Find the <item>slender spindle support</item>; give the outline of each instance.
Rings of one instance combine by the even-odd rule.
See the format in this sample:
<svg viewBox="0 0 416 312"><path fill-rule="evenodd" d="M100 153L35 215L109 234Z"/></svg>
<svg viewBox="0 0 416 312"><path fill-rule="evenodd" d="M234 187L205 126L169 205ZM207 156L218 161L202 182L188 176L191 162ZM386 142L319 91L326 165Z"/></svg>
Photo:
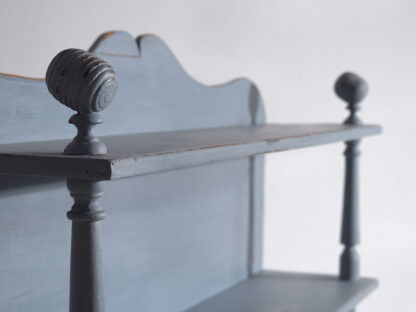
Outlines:
<svg viewBox="0 0 416 312"><path fill-rule="evenodd" d="M348 281L358 280L359 276L359 256L355 248L359 243L359 213L358 158L360 154L358 147L360 140L346 141L345 160L346 158L346 164L344 194L342 222L341 243L345 246L340 259L340 279ZM335 86L335 93L349 104L347 108L350 112L350 114L343 124L354 125L362 124L356 113L359 109L359 102L366 96L368 89L367 83L360 77L352 73L345 73L337 79Z"/></svg>
<svg viewBox="0 0 416 312"><path fill-rule="evenodd" d="M102 194L102 182L73 179L67 179L67 186L74 201L72 208L66 215L72 222L71 255L70 274L70 312L80 311L101 312L105 311L105 305L103 283L103 272L101 256L101 245L100 220L104 219L105 213L98 201Z"/></svg>
<svg viewBox="0 0 416 312"><path fill-rule="evenodd" d="M98 112L107 107L114 98L117 88L117 82L114 71L105 61L86 51L74 49L69 49L61 52L53 59L47 70L46 79L47 86L50 92L58 101L76 111L69 121L77 127L78 133L71 143L64 149L64 154L71 155L98 155L107 153L107 147L96 137L92 133L92 127L101 122ZM103 278L103 270L101 256L101 247L100 220L104 219L105 213L98 201L102 194L102 182L98 181L67 178L67 186L74 203L67 215L72 222L70 281L70 295L69 312L105 312L105 306Z"/></svg>

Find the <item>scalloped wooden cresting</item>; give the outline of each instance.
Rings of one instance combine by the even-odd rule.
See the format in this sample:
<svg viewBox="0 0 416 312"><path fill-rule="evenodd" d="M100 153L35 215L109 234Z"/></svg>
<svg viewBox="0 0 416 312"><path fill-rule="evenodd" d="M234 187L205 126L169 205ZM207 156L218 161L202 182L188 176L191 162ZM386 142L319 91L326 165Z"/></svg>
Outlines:
<svg viewBox="0 0 416 312"><path fill-rule="evenodd" d="M117 75L118 85L117 93L111 105L101 114L105 123L95 128L96 136L119 134L167 131L228 126L258 124L264 123L264 114L262 101L255 85L247 79L237 79L225 84L208 87L192 79L182 68L166 44L159 38L153 35L145 35L134 39L130 34L123 32L109 32L99 37L89 50L112 66ZM66 123L70 115L70 111L57 104L55 99L49 94L43 79L27 79L6 74L0 74L0 102L10 104L1 106L0 122L3 126L0 136L0 143L10 143L73 138L74 129Z"/></svg>

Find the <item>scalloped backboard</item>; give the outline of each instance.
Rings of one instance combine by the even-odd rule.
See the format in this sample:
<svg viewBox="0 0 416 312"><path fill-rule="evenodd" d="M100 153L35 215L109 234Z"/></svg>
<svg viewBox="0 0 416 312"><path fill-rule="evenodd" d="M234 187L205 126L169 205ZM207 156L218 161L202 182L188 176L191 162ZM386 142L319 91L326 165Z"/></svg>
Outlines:
<svg viewBox="0 0 416 312"><path fill-rule="evenodd" d="M103 221L104 271L107 311L183 311L204 299L240 281L261 267L262 227L263 156L257 156L213 164L109 182L102 201L108 217ZM114 67L119 83L119 90L113 103L102 114L104 123L96 127L95 134L102 135L244 125L264 123L264 112L259 92L253 83L242 78L223 85L208 87L196 82L185 73L165 43L156 36L148 35L136 39L124 32L108 32L99 37L90 49ZM64 215L71 205L71 200L62 180L2 176L0 180L0 252L0 310L12 312L31 311L67 311L69 278L70 223ZM7 143L72 138L75 134L75 127L66 123L72 112L53 98L48 92L44 80L0 74L0 143Z"/></svg>
<svg viewBox="0 0 416 312"><path fill-rule="evenodd" d="M162 39L152 35L141 36L136 40L126 32L111 32L103 35L95 42L90 50L96 53L114 67L119 83L119 87L115 100L102 114L104 123L96 128L96 133L102 135L175 130L252 124L264 122L263 106L257 89L253 83L245 79L238 79L222 85L207 87L197 82L187 75ZM2 127L0 134L0 143L5 143L70 138L74 137L75 129L66 122L73 112L59 103L49 94L43 79L33 79L0 74L0 123Z"/></svg>

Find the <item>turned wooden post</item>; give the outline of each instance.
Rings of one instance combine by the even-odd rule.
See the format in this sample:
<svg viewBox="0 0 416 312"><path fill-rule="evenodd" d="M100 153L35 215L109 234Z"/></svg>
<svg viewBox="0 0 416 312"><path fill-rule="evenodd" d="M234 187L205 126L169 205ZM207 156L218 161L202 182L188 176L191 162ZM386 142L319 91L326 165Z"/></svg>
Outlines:
<svg viewBox="0 0 416 312"><path fill-rule="evenodd" d="M71 209L66 215L72 222L71 253L70 276L70 312L101 312L105 311L105 302L103 284L103 272L101 256L101 237L99 221L105 218L105 212L100 206L98 201L102 194L102 189L101 182L75 179L67 179L67 186L74 200L74 204Z"/></svg>
<svg viewBox="0 0 416 312"><path fill-rule="evenodd" d="M355 248L359 243L360 239L359 230L359 195L358 158L360 154L359 147L360 140L346 141L345 159L346 163L342 222L341 239L341 243L345 246L340 259L340 271L339 276L341 280L352 281L358 279L360 267L359 256ZM343 123L347 125L356 125L361 124L361 120L358 118L356 113L359 109L359 102L366 96L368 89L367 83L360 77L352 73L345 73L337 79L335 86L335 91L337 95L348 103L347 109L350 111L350 115Z"/></svg>
<svg viewBox="0 0 416 312"><path fill-rule="evenodd" d="M53 59L47 70L46 78L47 88L58 101L78 112L68 120L77 127L78 133L71 143L64 149L64 154L71 155L98 155L107 153L107 147L96 137L92 133L92 127L101 122L98 112L102 110L110 104L114 97L117 89L117 82L114 71L105 61L86 51L74 49L69 49L61 52ZM105 213L98 201L102 194L102 182L98 181L67 178L67 186L74 203L67 215L72 222L69 312L105 312L105 305L101 248L100 220L104 219Z"/></svg>

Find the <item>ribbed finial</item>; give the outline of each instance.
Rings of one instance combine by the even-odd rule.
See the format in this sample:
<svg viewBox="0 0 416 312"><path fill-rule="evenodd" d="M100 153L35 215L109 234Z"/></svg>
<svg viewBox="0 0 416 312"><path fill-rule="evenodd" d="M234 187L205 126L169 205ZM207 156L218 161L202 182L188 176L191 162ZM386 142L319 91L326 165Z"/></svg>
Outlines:
<svg viewBox="0 0 416 312"><path fill-rule="evenodd" d="M117 90L118 85L113 68L103 60L92 53L77 49L68 49L61 52L53 59L48 68L46 75L46 83L49 91L59 102L78 112L70 118L69 122L74 124L78 129L78 134L68 146L64 149L64 154L73 155L92 155L105 154L107 150L104 144L97 138L92 135L91 131L93 126L102 122L98 114L102 110L106 108L113 100Z"/></svg>
<svg viewBox="0 0 416 312"><path fill-rule="evenodd" d="M353 73L348 72L341 75L337 80L334 88L337 95L342 99L348 103L347 109L350 110L350 115L344 123L349 124L359 124L361 123L360 119L356 116L356 112L360 109L359 102L361 102L367 94L368 90L368 86L364 79Z"/></svg>

